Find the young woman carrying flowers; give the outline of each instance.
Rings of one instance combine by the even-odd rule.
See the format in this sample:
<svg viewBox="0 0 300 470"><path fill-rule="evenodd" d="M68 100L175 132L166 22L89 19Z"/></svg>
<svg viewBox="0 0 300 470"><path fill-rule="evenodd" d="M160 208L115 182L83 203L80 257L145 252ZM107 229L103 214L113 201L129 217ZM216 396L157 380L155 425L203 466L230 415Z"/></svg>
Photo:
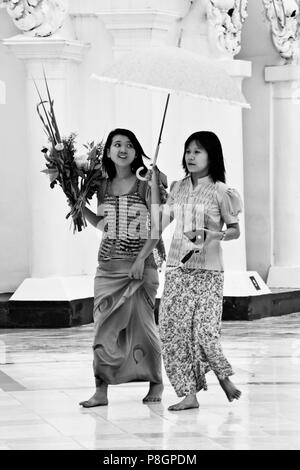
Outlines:
<svg viewBox="0 0 300 470"><path fill-rule="evenodd" d="M102 165L108 176L102 179L98 195L98 215L86 208L84 210L85 217L93 226L103 230L103 236L98 255L98 266L95 278L94 318L95 326L93 365L96 389L94 395L89 399L80 403L84 407L92 407L108 404L107 390L109 384L117 384L134 381L150 381L149 392L143 400L144 403L160 402L163 389L161 373L161 351L153 313L158 281L157 265L152 251L147 249L151 241L149 237L149 213L152 204L159 204L165 195L164 188L160 186L155 172L151 189L147 181L140 181L136 176L136 170L142 166L147 171L142 159L146 155L135 135L127 129L115 129L108 136L103 153ZM159 249L162 258L164 255L163 250Z"/></svg>

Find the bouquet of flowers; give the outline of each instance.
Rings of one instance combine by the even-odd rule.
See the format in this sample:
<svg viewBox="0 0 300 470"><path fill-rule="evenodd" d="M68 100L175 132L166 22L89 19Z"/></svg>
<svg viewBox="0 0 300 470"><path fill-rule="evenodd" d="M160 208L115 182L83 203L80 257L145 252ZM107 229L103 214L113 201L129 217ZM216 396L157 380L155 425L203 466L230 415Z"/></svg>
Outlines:
<svg viewBox="0 0 300 470"><path fill-rule="evenodd" d="M54 110L54 102L51 97L46 77L44 73L44 77L47 93L48 100L43 100L35 82L34 83L40 99L40 101L37 106L37 111L43 125L44 130L48 138L49 145L43 147L42 152L46 161L46 169L41 171L50 176L50 187L54 188L56 184L60 185L67 198L68 203L71 209L66 218L72 217L75 231L81 232L82 228L87 226L83 210L85 206L93 196L99 187L100 180L103 175L102 162L102 158L104 145L102 141L98 143L92 142L84 146L87 150L87 155L83 155L77 156L75 144L76 134L72 133L67 137L61 137L57 123Z"/></svg>

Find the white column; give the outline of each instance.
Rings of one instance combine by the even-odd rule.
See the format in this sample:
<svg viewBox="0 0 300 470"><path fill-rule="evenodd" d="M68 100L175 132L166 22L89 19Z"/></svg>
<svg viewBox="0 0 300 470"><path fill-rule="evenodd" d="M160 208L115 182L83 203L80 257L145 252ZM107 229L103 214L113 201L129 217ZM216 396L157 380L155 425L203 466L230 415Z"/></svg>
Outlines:
<svg viewBox="0 0 300 470"><path fill-rule="evenodd" d="M132 49L146 47L152 45L157 46L165 43L166 36L170 27L179 15L173 12L159 11L150 9L140 10L128 10L128 11L120 10L103 11L99 12L99 16L104 23L107 29L113 35L114 43L115 59L121 54Z"/></svg>
<svg viewBox="0 0 300 470"><path fill-rule="evenodd" d="M216 132L220 137L223 146L226 169L226 177L229 185L236 188L244 200L244 170L243 147L243 132L242 127L243 117L243 113L247 112L236 106L220 106L220 115L215 123L214 121L218 113L216 104L215 111L211 113L212 118L211 125L213 129L216 125ZM239 239L231 243L224 243L223 246L225 269L229 271L244 271L247 269L246 254L245 211L243 209L243 213L239 215L241 230L241 235ZM251 77L251 62L242 60L230 59L232 60L223 60L218 62L235 81L238 87L242 89L243 80ZM205 121L203 125L205 128Z"/></svg>
<svg viewBox="0 0 300 470"><path fill-rule="evenodd" d="M78 65L82 59L86 47L82 42L52 37L46 38L32 38L21 35L3 40L4 44L20 59L24 62L27 73L27 91L26 95L27 111L27 127L28 143L27 152L24 148L24 158L28 158L28 172L26 176L30 202L31 228L29 248L30 254L30 277L64 276L81 274L81 258L76 254L79 242L70 229L70 223L65 220L68 209L65 196L60 188L49 189L49 179L40 171L45 168L44 158L40 150L47 140L35 108L39 99L33 83L34 78L42 94L43 98L47 99L43 76L43 68L45 69L52 97L53 97L56 115L62 134L66 135L78 129L80 114L80 87L78 73Z"/></svg>
<svg viewBox="0 0 300 470"><path fill-rule="evenodd" d="M98 9L97 15L99 19L105 26L112 39L111 47L113 55L113 59L117 59L125 53L138 48L165 45L167 41L169 30L180 16L185 13L189 4L187 0L183 2L163 0L151 2L137 0L129 3L121 9L119 5L107 7L103 6ZM133 130L141 141L145 151L150 157L154 154L160 121L160 113L156 114L156 104L160 109L161 97L154 93L132 88L120 86L113 86L114 91L110 101L113 111L110 115L111 128L118 127L124 127ZM99 87L104 86L99 83Z"/></svg>
<svg viewBox="0 0 300 470"><path fill-rule="evenodd" d="M4 82L0 80L0 104L5 104L5 100L6 96L5 91L5 84Z"/></svg>
<svg viewBox="0 0 300 470"><path fill-rule="evenodd" d="M273 192L273 261L269 271L268 280L268 286L277 287L300 288L300 217L299 213L300 197L300 187L299 183L300 167L299 149L300 145L300 66L294 65L265 67L265 79L272 84L273 111L271 135L273 151L273 170L272 174Z"/></svg>

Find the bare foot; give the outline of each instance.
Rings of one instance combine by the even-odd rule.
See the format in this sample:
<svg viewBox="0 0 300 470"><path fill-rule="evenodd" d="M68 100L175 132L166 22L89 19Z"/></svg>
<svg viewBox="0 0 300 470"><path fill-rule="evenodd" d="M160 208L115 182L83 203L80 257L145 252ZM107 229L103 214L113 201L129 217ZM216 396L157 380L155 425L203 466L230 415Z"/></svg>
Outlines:
<svg viewBox="0 0 300 470"><path fill-rule="evenodd" d="M153 403L160 403L164 387L162 383L150 383L149 390L148 394L142 400L144 404Z"/></svg>
<svg viewBox="0 0 300 470"><path fill-rule="evenodd" d="M168 407L168 410L173 411L179 411L194 408L199 408L199 405L196 395L188 395L180 402L176 404L172 405Z"/></svg>
<svg viewBox="0 0 300 470"><path fill-rule="evenodd" d="M224 378L226 379L219 379L219 382L227 397L229 401L230 402L231 402L235 399L239 399L241 395L241 391L238 390L235 386L230 380L229 377Z"/></svg>
<svg viewBox="0 0 300 470"><path fill-rule="evenodd" d="M87 408L99 406L104 406L108 404L107 393L107 386L105 387L97 387L96 390L95 394L88 400L80 402L79 404L84 407Z"/></svg>

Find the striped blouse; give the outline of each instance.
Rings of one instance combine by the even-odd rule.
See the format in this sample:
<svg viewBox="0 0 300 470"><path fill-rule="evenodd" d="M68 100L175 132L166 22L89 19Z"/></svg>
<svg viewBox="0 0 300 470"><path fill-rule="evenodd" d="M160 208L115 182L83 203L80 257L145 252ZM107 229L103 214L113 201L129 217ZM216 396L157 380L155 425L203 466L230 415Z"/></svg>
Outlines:
<svg viewBox="0 0 300 470"><path fill-rule="evenodd" d="M150 233L150 220L148 207L150 203L151 194L148 182L140 181L137 178L132 188L127 194L116 196L112 194L111 187L111 183L109 179L104 179L101 184L101 191L98 192L98 215L105 215L104 222L103 235L98 254L98 261L104 261L112 258L125 259L131 259L136 257L143 247ZM145 265L155 267L161 264L165 256L163 243L160 240L158 248L153 255L153 251L146 260Z"/></svg>
<svg viewBox="0 0 300 470"><path fill-rule="evenodd" d="M184 233L191 232L205 228L209 230L218 232L222 230L224 224L231 224L239 222L238 215L242 209L242 204L241 199L237 191L220 182L214 183L210 176L204 177L198 180L198 184L194 189L190 176L172 184L170 193L166 203L174 214L176 225L167 260L167 267L178 267L187 254L191 254L191 256L184 264L185 267L195 269L223 270L223 265L222 252L220 240L213 240L209 238L201 243L196 245L185 236ZM197 252L194 251L196 247Z"/></svg>

